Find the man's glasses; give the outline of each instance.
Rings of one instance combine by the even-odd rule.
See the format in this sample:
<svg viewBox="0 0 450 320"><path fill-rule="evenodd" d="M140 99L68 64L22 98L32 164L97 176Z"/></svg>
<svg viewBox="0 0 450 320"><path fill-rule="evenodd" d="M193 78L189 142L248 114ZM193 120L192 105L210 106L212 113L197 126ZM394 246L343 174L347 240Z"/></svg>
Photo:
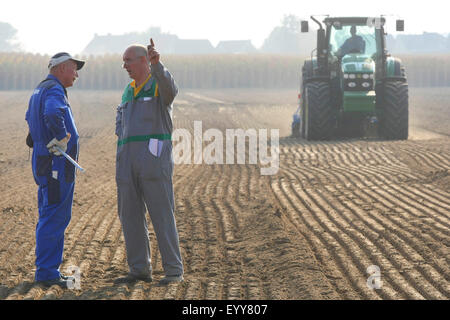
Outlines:
<svg viewBox="0 0 450 320"><path fill-rule="evenodd" d="M139 59L141 57L137 57L133 59L125 59L123 63L122 64L122 68L124 68L126 64L127 65L128 65Z"/></svg>

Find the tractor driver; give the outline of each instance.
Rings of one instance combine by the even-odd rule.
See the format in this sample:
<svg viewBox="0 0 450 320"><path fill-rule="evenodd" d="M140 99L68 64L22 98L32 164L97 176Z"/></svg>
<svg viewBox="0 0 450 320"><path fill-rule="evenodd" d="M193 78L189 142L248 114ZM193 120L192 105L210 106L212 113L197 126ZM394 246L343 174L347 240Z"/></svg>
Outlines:
<svg viewBox="0 0 450 320"><path fill-rule="evenodd" d="M350 53L364 53L366 44L362 37L358 35L356 35L356 26L352 25L350 29L351 37L347 39L344 43L338 50L335 54L339 57L342 57L347 54Z"/></svg>

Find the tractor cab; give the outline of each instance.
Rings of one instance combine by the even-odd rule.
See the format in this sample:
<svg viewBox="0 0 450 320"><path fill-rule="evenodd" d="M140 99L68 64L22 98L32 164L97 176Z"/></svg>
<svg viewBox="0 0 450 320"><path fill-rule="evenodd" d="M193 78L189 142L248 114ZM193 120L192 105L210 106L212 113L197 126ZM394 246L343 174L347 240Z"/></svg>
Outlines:
<svg viewBox="0 0 450 320"><path fill-rule="evenodd" d="M340 109L341 113L345 113L342 120L348 122L352 122L355 120L350 118L372 118L375 114L376 95L375 90L376 66L381 63L379 59L382 46L382 34L375 27L367 24L367 20L362 19L344 20L342 21L334 19L329 21L325 20L327 27L328 56L327 59L329 74L337 99L335 108ZM364 20L365 24L361 24Z"/></svg>
<svg viewBox="0 0 450 320"><path fill-rule="evenodd" d="M382 55L382 35L379 29L372 25L367 25L367 19L343 19L343 21L336 19L324 20L327 26L328 62L331 78L337 78L340 80L339 85L342 91L369 91L374 90L374 81L376 73L376 65L380 63L379 59ZM365 24L361 24L364 20Z"/></svg>

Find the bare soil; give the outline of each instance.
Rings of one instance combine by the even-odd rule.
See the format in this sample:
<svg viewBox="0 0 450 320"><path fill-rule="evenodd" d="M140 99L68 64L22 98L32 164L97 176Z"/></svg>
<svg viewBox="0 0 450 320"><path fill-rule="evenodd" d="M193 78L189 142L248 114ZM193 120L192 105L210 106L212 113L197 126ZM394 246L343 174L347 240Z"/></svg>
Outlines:
<svg viewBox="0 0 450 320"><path fill-rule="evenodd" d="M55 286L45 290L33 284L34 270L35 228L37 221L37 187L33 181L28 150L25 144L27 128L24 118L30 92L0 92L0 282L0 299L450 299L450 177L450 92L448 88L426 89L410 88L410 138L406 141L392 141L353 139L316 143L290 138L290 123L296 107L297 92L293 90L183 90L174 102L174 127L193 130L193 121L202 121L203 129L216 128L224 132L228 128L280 129L280 169L276 175L262 176L258 164L227 165L187 164L176 165L174 173L176 216L186 274L184 282L162 287L155 285L163 273L155 235L149 219L154 283L137 282L133 285L114 285L112 281L128 272L123 237L117 213L115 175L115 107L120 100L121 92L68 91L80 135L80 164L87 169L86 173L78 174L71 222L66 232L63 272L72 265L81 269L81 290L63 290ZM367 284L370 275L366 269L373 264L380 268L381 289L370 289Z"/></svg>

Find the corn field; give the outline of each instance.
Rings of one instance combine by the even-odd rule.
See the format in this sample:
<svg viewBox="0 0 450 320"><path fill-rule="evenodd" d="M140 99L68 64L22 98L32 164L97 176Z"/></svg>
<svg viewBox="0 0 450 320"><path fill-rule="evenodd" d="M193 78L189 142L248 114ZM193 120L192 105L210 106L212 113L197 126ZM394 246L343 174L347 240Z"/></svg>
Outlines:
<svg viewBox="0 0 450 320"><path fill-rule="evenodd" d="M300 84L301 67L306 56L256 54L252 55L215 55L166 55L162 57L164 63L174 76L180 88L297 88ZM0 53L0 90L31 90L48 74L47 64L50 56L37 55L26 53ZM121 89L130 81L126 72L121 68L122 60L122 55L106 55L104 56L85 56L77 57L87 61L86 65L79 73L79 78L74 89L114 90ZM406 68L409 85L415 87L441 87L450 86L450 55L408 55L400 56Z"/></svg>

